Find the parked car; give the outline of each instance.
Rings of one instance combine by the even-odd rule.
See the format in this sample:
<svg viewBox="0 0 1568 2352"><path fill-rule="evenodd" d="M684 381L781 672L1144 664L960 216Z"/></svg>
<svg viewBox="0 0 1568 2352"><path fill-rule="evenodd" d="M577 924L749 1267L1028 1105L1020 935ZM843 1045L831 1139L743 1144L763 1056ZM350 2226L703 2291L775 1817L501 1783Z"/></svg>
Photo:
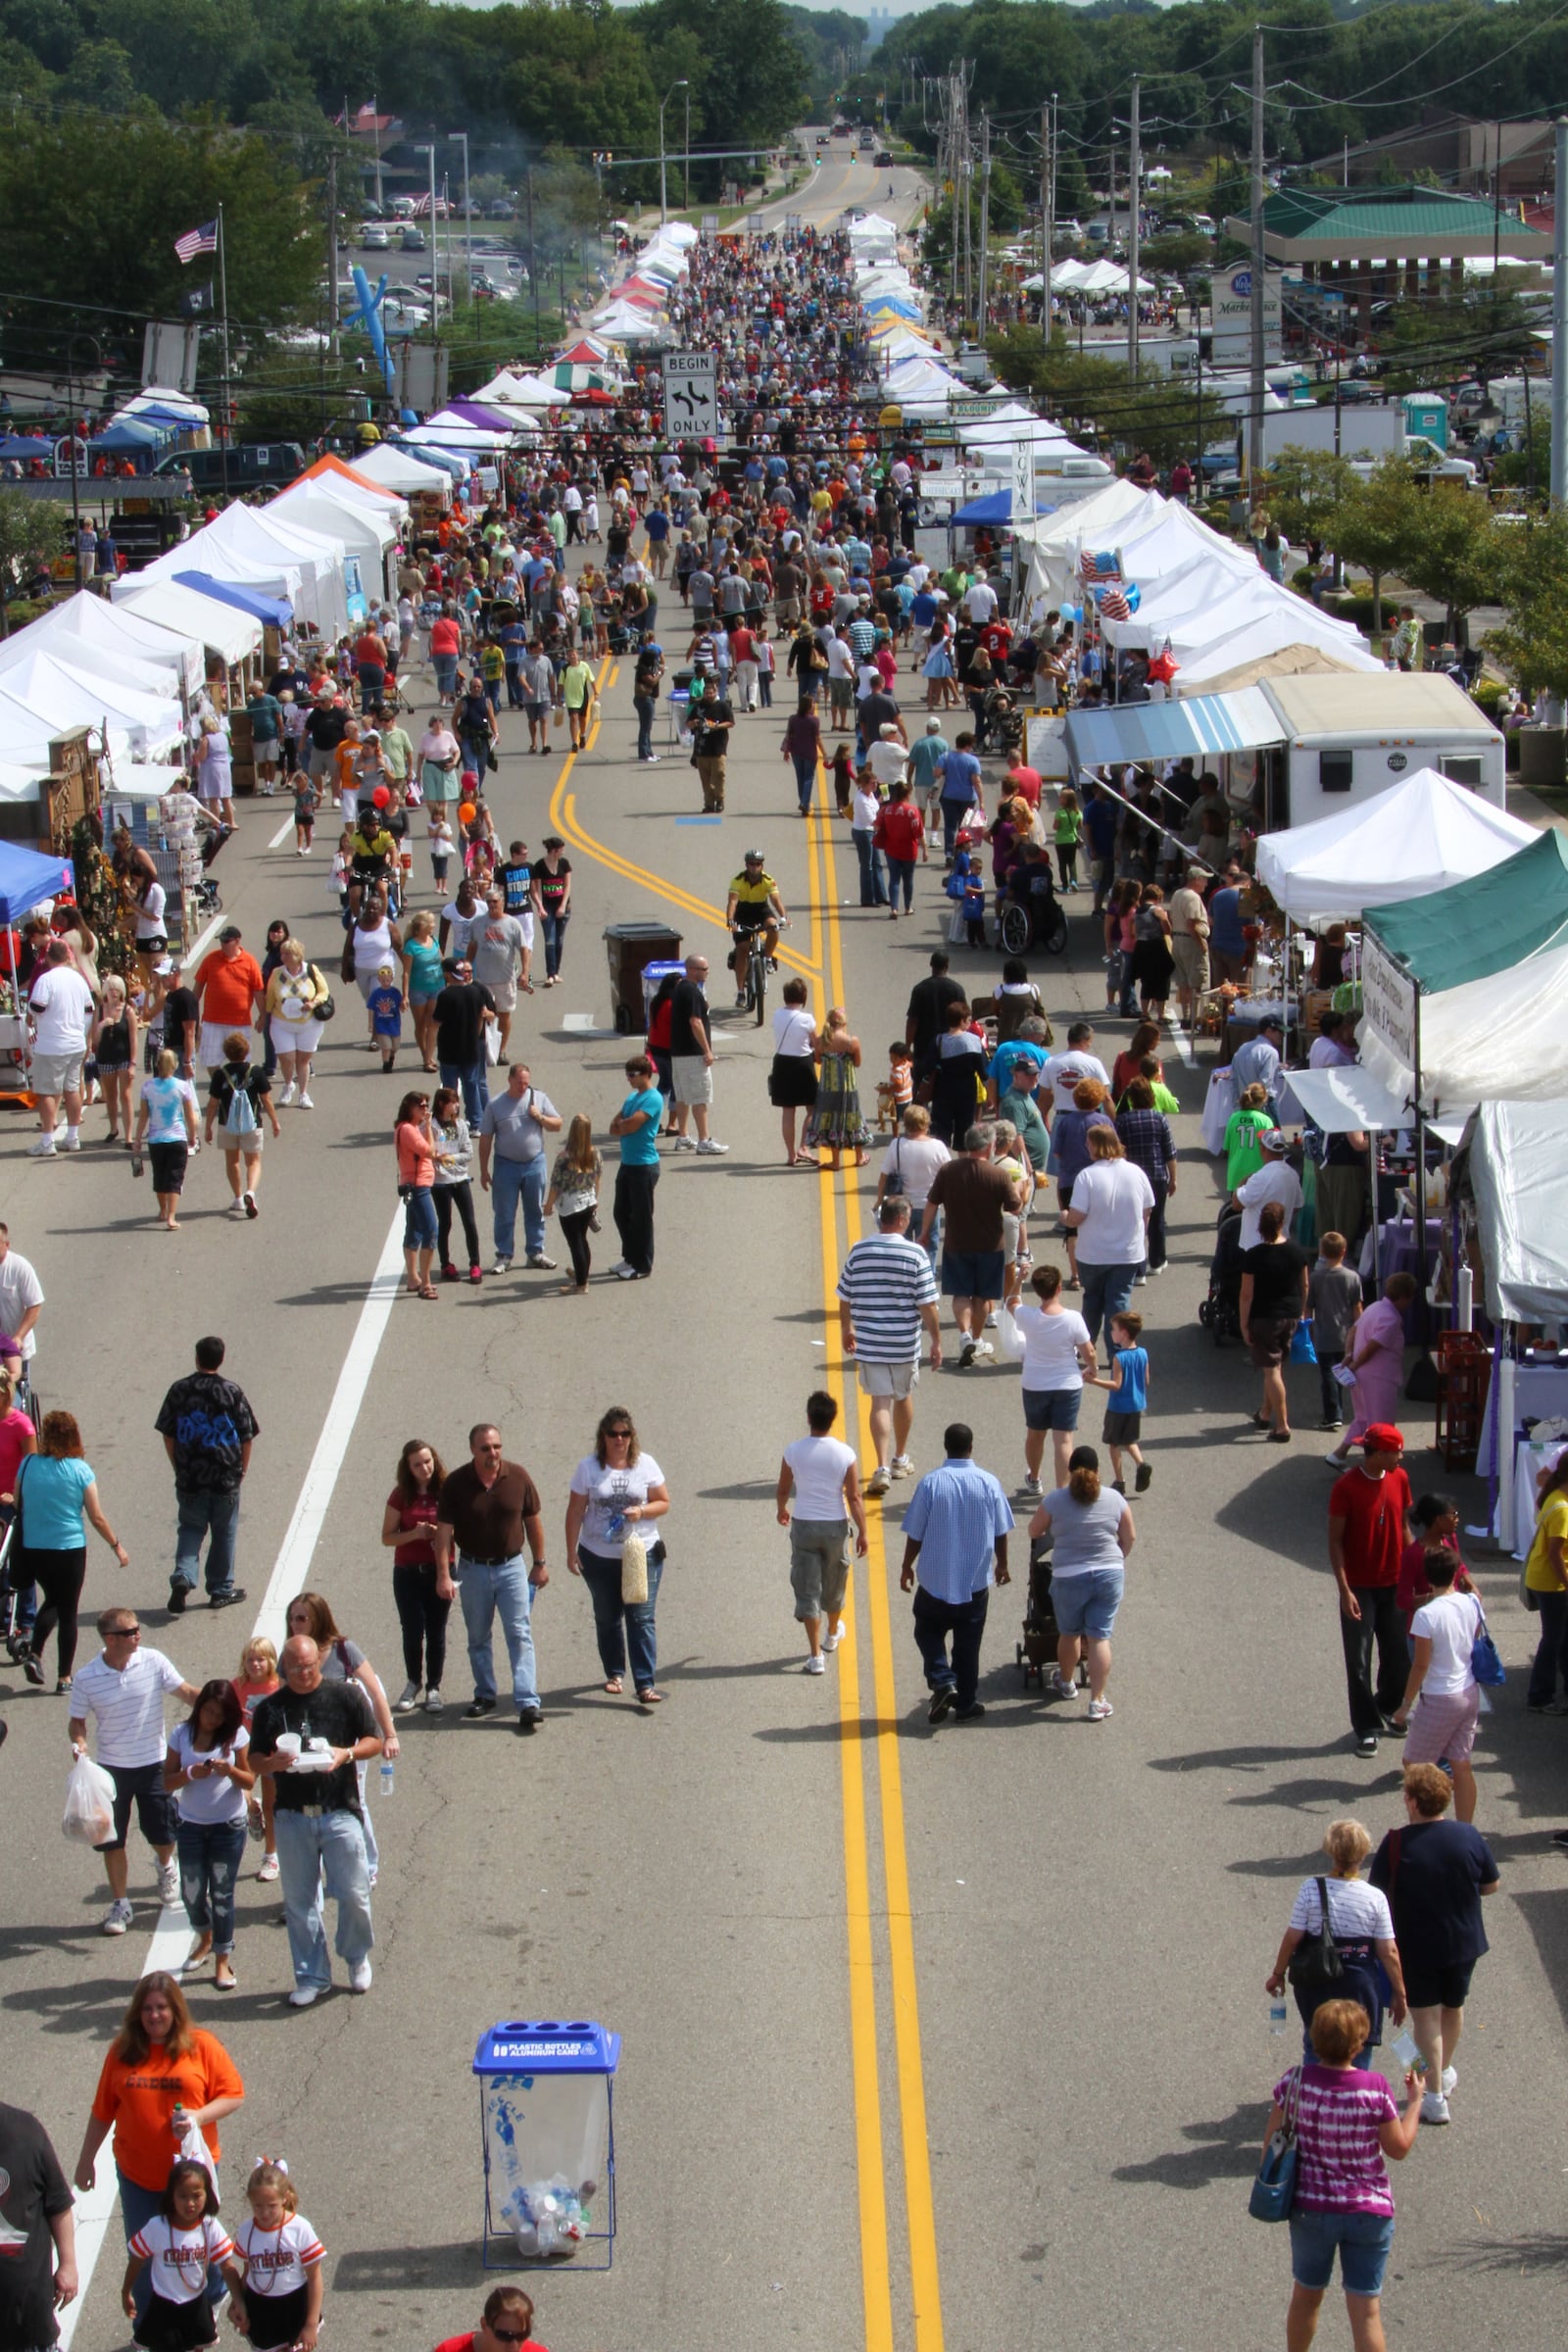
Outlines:
<svg viewBox="0 0 1568 2352"><path fill-rule="evenodd" d="M514 218L515 209L511 197L502 196L491 200L488 209L488 217L492 220L509 220Z"/></svg>
<svg viewBox="0 0 1568 2352"><path fill-rule="evenodd" d="M392 199L390 210L393 216L400 220L412 220L415 212L416 198L409 195L398 195Z"/></svg>
<svg viewBox="0 0 1568 2352"><path fill-rule="evenodd" d="M188 469L194 489L199 492L221 490L226 485L230 490L273 486L280 488L297 478L306 468L304 448L294 441L280 441L265 444L238 444L227 449L214 448L178 451L158 462L153 471L164 477Z"/></svg>
<svg viewBox="0 0 1568 2352"><path fill-rule="evenodd" d="M892 169L894 165L894 158L890 150L882 149L874 154L872 160L874 168L883 168Z"/></svg>
<svg viewBox="0 0 1568 2352"><path fill-rule="evenodd" d="M387 227L380 222L367 221L362 227L359 239L362 250L370 251L389 250L391 242L390 233Z"/></svg>
<svg viewBox="0 0 1568 2352"><path fill-rule="evenodd" d="M400 239L401 250L407 253L424 253L427 249L425 236L422 228L412 222L404 224Z"/></svg>

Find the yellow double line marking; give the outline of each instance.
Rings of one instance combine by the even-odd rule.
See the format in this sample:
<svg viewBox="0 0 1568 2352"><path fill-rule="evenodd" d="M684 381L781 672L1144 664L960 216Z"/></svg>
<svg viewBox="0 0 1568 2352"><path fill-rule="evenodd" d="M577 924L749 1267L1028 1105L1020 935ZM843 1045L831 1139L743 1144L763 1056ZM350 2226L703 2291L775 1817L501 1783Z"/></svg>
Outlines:
<svg viewBox="0 0 1568 2352"><path fill-rule="evenodd" d="M852 2056L865 2352L895 2352L896 2341L877 2025L875 1929L866 1775L874 1762L877 1783L904 2190L915 2352L943 2352L943 2331L900 1757L888 1561L880 1509L867 1513L869 1548L857 1580L868 1632L872 1716L868 1727L860 1709L860 1613L852 1605L837 1659ZM819 1184L826 1353L823 1378L867 1459L869 1407L838 1344L839 1199L844 1202L845 1249L863 1237L860 1192ZM780 952L836 1004L845 1000L842 936L831 824L821 772L808 831L811 923L809 956ZM612 852L583 828L567 786L576 754L567 754L551 799L551 822L587 858L699 918L722 925L722 911ZM600 728L597 714L586 741L592 749Z"/></svg>

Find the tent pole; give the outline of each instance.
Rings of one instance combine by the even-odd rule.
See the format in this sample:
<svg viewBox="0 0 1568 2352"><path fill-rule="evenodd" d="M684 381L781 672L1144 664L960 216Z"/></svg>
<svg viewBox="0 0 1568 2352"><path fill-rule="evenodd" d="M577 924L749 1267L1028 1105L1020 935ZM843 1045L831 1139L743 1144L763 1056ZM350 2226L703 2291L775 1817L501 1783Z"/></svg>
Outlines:
<svg viewBox="0 0 1568 2352"><path fill-rule="evenodd" d="M1425 1150L1426 1128L1422 1096L1420 1008L1421 989L1417 980L1414 991L1413 1017L1413 1066L1417 1159L1414 1195L1418 1278L1423 1302L1423 1322L1429 1333L1426 1345L1430 1344L1429 1308L1425 1302L1429 1280L1425 1205Z"/></svg>

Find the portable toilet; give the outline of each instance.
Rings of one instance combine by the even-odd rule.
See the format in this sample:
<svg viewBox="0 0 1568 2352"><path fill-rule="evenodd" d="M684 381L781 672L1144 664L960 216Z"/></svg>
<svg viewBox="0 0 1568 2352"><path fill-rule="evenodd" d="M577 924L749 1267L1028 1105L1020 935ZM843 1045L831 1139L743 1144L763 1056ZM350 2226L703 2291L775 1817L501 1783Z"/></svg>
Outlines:
<svg viewBox="0 0 1568 2352"><path fill-rule="evenodd" d="M1440 393L1416 392L1405 396L1403 403L1403 427L1406 438L1424 438L1444 452L1448 449L1448 413L1446 400Z"/></svg>

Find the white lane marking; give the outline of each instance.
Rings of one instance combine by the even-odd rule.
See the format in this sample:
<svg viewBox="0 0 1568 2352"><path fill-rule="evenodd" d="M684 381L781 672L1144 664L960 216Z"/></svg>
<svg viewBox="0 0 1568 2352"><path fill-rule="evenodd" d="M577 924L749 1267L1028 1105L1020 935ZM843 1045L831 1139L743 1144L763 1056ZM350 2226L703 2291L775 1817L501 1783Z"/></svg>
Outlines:
<svg viewBox="0 0 1568 2352"><path fill-rule="evenodd" d="M612 1037L627 1033L629 1048L631 1043L630 1033L621 1032L612 1027L607 1029L600 1025L595 1014L586 1012L564 1014L559 1024L564 1032L588 1037Z"/></svg>
<svg viewBox="0 0 1568 2352"><path fill-rule="evenodd" d="M270 1578L252 1635L266 1635L281 1647L286 1598L304 1585L362 1405L379 1347L403 1274L403 1212L401 1206L392 1219L314 1453ZM69 2352L118 2199L118 2179L112 2159L112 2138L100 2152L94 2190L77 2196L75 2208L79 2286L77 2298L60 2314L60 2352ZM134 1983L154 1970L177 1972L191 1948L192 1933L181 1904L165 1907Z"/></svg>
<svg viewBox="0 0 1568 2352"><path fill-rule="evenodd" d="M288 835L294 828L294 820L291 814L282 824L267 845L270 851L282 845Z"/></svg>
<svg viewBox="0 0 1568 2352"><path fill-rule="evenodd" d="M183 965L186 970L194 970L225 919L220 909L213 917L188 950L183 952Z"/></svg>
<svg viewBox="0 0 1568 2352"><path fill-rule="evenodd" d="M1191 1045L1184 1031L1178 1029L1172 1032L1172 1042L1185 1065L1195 1069L1196 1063Z"/></svg>

